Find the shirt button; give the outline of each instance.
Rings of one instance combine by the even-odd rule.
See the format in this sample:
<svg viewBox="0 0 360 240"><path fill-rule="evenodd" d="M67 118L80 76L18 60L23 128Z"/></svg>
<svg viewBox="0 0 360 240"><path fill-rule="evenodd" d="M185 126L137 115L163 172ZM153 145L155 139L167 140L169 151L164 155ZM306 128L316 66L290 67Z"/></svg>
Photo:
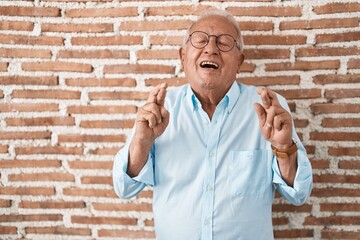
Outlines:
<svg viewBox="0 0 360 240"><path fill-rule="evenodd" d="M212 187L208 184L206 189L207 191L211 191L212 189Z"/></svg>
<svg viewBox="0 0 360 240"><path fill-rule="evenodd" d="M215 157L213 156L215 155L214 152L212 152L208 155L211 157Z"/></svg>
<svg viewBox="0 0 360 240"><path fill-rule="evenodd" d="M209 225L210 222L209 219L206 219L204 222L205 225Z"/></svg>

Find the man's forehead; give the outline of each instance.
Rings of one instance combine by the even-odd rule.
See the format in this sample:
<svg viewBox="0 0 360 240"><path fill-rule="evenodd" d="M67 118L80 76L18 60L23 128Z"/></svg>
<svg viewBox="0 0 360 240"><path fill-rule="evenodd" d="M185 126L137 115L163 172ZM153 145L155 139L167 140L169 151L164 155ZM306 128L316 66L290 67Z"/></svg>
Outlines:
<svg viewBox="0 0 360 240"><path fill-rule="evenodd" d="M234 32L236 35L236 29L232 22L229 21L226 17L217 15L209 15L193 23L194 24L190 27L190 31L199 30L204 30L201 28L210 27L220 27L221 29L222 30L226 30L222 28L225 26L228 26L229 30Z"/></svg>

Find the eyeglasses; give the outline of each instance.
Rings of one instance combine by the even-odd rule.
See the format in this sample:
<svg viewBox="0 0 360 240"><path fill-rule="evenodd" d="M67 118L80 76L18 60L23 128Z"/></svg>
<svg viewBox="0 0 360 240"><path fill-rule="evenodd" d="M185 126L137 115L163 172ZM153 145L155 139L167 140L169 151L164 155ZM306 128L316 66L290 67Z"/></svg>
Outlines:
<svg viewBox="0 0 360 240"><path fill-rule="evenodd" d="M231 35L227 34L221 34L217 36L215 35L210 35L204 32L200 31L195 31L189 35L189 39L188 40L194 48L201 49L207 46L210 40L210 37L215 37L216 46L220 51L225 52L231 51L237 42Z"/></svg>

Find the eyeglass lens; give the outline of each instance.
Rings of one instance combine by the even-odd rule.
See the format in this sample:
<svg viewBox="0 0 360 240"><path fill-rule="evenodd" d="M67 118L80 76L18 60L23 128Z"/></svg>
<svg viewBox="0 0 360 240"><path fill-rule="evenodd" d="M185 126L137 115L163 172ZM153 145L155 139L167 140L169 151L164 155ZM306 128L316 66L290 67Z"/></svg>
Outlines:
<svg viewBox="0 0 360 240"><path fill-rule="evenodd" d="M216 38L216 44L219 50L225 52L229 51L234 47L235 43L235 39L230 35L226 34L222 34L217 36L213 35L208 35L207 33L199 31L194 31L190 36L190 41L192 45L196 48L200 49L205 47L209 42L210 41L210 37L213 36Z"/></svg>

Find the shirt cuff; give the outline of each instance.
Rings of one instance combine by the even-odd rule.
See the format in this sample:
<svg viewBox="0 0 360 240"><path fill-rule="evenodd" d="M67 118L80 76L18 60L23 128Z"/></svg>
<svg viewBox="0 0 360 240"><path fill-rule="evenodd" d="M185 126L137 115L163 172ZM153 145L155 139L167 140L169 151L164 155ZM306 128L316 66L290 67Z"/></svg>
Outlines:
<svg viewBox="0 0 360 240"><path fill-rule="evenodd" d="M153 160L151 152L145 164L138 175L137 176L132 178L127 174L128 162L129 150L130 144L126 144L124 148L119 151L116 157L116 160L119 160L118 163L117 169L121 170L120 173L120 178L122 178L125 184L133 184L137 182L140 182L145 184L149 186L153 186L154 182L153 177L154 179L153 170Z"/></svg>
<svg viewBox="0 0 360 240"><path fill-rule="evenodd" d="M281 175L276 157L274 155L272 167L274 173L273 180L282 196L294 205L298 205L302 204L306 201L310 194L312 186L312 172L310 163L305 152L300 148L297 153L297 169L294 182L293 187L287 185L283 179Z"/></svg>

